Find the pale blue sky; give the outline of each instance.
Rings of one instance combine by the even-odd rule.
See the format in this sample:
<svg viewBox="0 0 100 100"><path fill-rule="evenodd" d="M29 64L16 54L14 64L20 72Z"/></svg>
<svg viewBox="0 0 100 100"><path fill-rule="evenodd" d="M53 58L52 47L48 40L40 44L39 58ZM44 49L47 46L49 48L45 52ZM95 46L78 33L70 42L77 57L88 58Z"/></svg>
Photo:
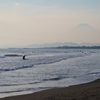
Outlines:
<svg viewBox="0 0 100 100"><path fill-rule="evenodd" d="M71 7L74 6L74 7L79 6L80 7L81 5L84 9L86 7L87 8L91 7L92 9L92 7L96 8L100 8L100 0L0 0L0 5L6 5L4 4L9 5L14 5L12 4L17 2L23 5L30 4L28 5L32 5L47 6L58 5L59 6L67 8L65 7L69 6Z"/></svg>
<svg viewBox="0 0 100 100"><path fill-rule="evenodd" d="M6 7L9 6L11 6L15 3L20 3L22 5L31 5L46 6L53 6L53 5L61 7L67 9L78 9L76 10L81 9L100 9L100 0L0 0L0 5L3 6L1 5L6 5Z"/></svg>
<svg viewBox="0 0 100 100"><path fill-rule="evenodd" d="M100 0L0 0L0 27L1 25L0 32L0 45L19 45L38 44L48 43L59 42L72 42L81 43L83 42L98 43L96 42L100 43L100 39L93 39L92 41L92 39L94 35L90 35L90 33L88 33L86 34L92 38L87 39L87 40L82 38L80 35L80 37L76 36L73 37L73 33L72 32L71 36L68 32L74 28L76 26L82 23L85 23L90 25L94 27L95 29L100 30ZM70 35L70 38L66 38L69 36Z"/></svg>

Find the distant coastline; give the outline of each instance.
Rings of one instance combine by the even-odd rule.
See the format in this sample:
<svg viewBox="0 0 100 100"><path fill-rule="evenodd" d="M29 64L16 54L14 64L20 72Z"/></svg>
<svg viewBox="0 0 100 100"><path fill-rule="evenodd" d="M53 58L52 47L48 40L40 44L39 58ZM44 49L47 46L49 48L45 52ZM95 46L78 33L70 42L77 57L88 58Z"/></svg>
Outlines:
<svg viewBox="0 0 100 100"><path fill-rule="evenodd" d="M59 42L55 42L57 43L53 43L39 44L33 44L25 46L10 46L4 47L0 46L1 50L3 48L7 49L5 48L13 48L11 49L16 48L28 48L26 49L31 48L60 48L58 47L63 48L75 48L73 49L78 48L87 48L85 49L90 48L90 49L93 48L93 49L96 48L96 49L100 48L100 43L79 43L81 44L70 42L63 42L65 43Z"/></svg>
<svg viewBox="0 0 100 100"><path fill-rule="evenodd" d="M100 49L100 46L61 46L57 47L46 47L46 48L59 49Z"/></svg>
<svg viewBox="0 0 100 100"><path fill-rule="evenodd" d="M18 48L21 49L100 49L100 46L59 46L57 47L42 47L38 48L40 47L36 48L32 47L28 48ZM18 49L16 48L7 48L10 49Z"/></svg>

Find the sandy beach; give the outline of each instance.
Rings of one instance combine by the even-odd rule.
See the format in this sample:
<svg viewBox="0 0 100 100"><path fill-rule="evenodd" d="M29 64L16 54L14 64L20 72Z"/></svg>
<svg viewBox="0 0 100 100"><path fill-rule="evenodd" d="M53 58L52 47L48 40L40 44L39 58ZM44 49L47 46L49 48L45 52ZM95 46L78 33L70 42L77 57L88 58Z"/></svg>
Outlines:
<svg viewBox="0 0 100 100"><path fill-rule="evenodd" d="M2 98L0 100L100 100L100 79L96 80L92 82L84 84L72 86L63 88L59 88L46 90L40 92L32 93L34 94L29 94L25 95L17 96Z"/></svg>

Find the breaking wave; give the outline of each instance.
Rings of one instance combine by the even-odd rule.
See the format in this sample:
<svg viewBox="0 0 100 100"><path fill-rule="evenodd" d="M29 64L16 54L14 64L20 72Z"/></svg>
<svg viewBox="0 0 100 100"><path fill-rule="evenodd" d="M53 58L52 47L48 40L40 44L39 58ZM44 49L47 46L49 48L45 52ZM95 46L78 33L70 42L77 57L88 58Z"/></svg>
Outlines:
<svg viewBox="0 0 100 100"><path fill-rule="evenodd" d="M35 65L33 64L31 65L18 67L14 67L8 68L0 69L0 71L11 71L20 69L33 67Z"/></svg>
<svg viewBox="0 0 100 100"><path fill-rule="evenodd" d="M3 56L8 57L18 57L23 55L13 54L6 54Z"/></svg>

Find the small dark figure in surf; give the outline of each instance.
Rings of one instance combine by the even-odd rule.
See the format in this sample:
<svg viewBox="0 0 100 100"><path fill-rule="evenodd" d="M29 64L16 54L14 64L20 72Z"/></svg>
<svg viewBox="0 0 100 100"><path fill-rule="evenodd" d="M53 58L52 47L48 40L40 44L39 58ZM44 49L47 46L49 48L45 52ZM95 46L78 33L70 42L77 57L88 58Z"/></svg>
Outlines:
<svg viewBox="0 0 100 100"><path fill-rule="evenodd" d="M23 60L26 60L25 55L23 56Z"/></svg>

